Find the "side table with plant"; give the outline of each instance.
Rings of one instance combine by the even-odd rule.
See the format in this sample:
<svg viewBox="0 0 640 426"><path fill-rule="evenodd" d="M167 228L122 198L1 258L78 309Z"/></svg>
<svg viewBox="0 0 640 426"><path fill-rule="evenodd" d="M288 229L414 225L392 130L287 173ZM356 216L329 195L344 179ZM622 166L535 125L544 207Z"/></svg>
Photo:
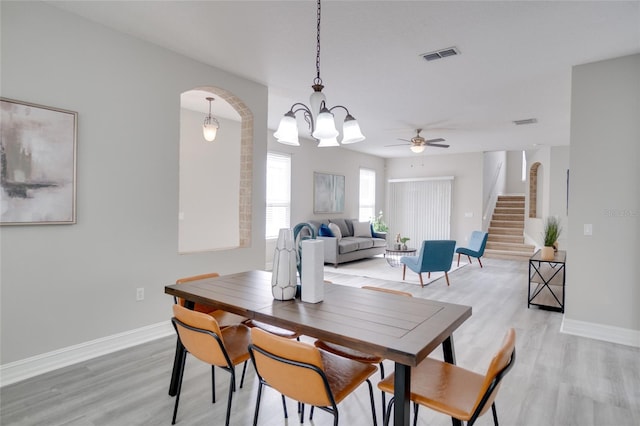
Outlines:
<svg viewBox="0 0 640 426"><path fill-rule="evenodd" d="M541 259L546 260L553 260L555 255L555 246L560 235L562 231L562 227L560 226L560 222L558 218L553 216L549 216L546 220L544 227L543 240L544 246L541 250Z"/></svg>

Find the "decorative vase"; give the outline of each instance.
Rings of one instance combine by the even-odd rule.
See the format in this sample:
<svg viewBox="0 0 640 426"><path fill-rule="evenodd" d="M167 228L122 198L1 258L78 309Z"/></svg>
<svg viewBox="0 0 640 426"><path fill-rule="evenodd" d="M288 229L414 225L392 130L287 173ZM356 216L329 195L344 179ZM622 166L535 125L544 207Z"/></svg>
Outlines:
<svg viewBox="0 0 640 426"><path fill-rule="evenodd" d="M402 250L407 250L407 245L406 244L402 244Z"/></svg>
<svg viewBox="0 0 640 426"><path fill-rule="evenodd" d="M271 287L274 299L281 300L290 300L295 298L297 287L297 251L294 244L292 229L280 229L274 253Z"/></svg>
<svg viewBox="0 0 640 426"><path fill-rule="evenodd" d="M555 252L557 252L559 248L559 244L557 240L553 245L554 251Z"/></svg>
<svg viewBox="0 0 640 426"><path fill-rule="evenodd" d="M543 248L542 246L540 257L541 259L546 261L553 260L555 256L554 247L552 246L544 246Z"/></svg>

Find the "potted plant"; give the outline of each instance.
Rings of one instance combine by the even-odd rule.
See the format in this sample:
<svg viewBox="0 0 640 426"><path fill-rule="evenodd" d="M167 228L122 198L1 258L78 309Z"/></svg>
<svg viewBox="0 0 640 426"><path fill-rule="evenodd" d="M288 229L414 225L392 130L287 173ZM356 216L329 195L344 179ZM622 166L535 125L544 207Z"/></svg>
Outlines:
<svg viewBox="0 0 640 426"><path fill-rule="evenodd" d="M377 217L373 218L372 223L374 232L386 233L389 229L386 223L384 222L383 217L383 213L384 212L380 211Z"/></svg>
<svg viewBox="0 0 640 426"><path fill-rule="evenodd" d="M407 247L406 242L410 240L410 238L406 237L401 237L400 240L402 244L402 250L407 250Z"/></svg>
<svg viewBox="0 0 640 426"><path fill-rule="evenodd" d="M543 240L544 238L544 246L541 250L541 258L544 260L553 260L554 256L555 249L555 245L562 231L559 220L557 217L552 216L547 218L544 227Z"/></svg>

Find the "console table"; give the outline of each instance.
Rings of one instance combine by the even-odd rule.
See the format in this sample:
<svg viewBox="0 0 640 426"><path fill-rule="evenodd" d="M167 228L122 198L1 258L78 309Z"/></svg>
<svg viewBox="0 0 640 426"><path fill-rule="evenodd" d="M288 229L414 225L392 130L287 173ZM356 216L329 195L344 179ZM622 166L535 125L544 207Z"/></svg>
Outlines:
<svg viewBox="0 0 640 426"><path fill-rule="evenodd" d="M566 262L566 251L558 250L552 260L545 260L541 259L541 252L539 249L529 260L528 308L533 305L543 309L564 312L565 296Z"/></svg>

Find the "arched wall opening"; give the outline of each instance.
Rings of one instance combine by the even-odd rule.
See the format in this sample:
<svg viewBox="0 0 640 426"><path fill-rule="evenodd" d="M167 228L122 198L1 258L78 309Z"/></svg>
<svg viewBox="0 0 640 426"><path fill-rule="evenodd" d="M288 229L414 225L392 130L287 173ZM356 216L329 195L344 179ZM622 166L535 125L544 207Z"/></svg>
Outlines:
<svg viewBox="0 0 640 426"><path fill-rule="evenodd" d="M180 95L179 211L178 253L188 253L249 247L251 243L253 144L253 114L238 97L226 90L212 86L193 88ZM202 131L202 125L210 107L206 97L211 97L215 99L211 104L211 114L219 120L220 126L215 140L211 142L205 140Z"/></svg>

